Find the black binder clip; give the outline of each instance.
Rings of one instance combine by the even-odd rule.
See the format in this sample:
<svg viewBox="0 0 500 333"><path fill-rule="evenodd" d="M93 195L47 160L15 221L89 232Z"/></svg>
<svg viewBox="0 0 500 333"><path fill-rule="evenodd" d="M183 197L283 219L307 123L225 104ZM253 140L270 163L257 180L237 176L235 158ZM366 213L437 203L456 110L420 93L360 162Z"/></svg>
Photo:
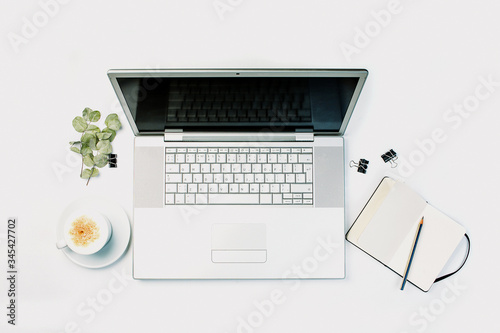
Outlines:
<svg viewBox="0 0 500 333"><path fill-rule="evenodd" d="M357 163L352 160L351 160L349 165L351 168L356 167L357 167L357 171L361 173L366 174L369 162L369 161L364 159L360 159L359 162L360 163Z"/></svg>
<svg viewBox="0 0 500 333"><path fill-rule="evenodd" d="M108 164L110 168L117 168L117 154L108 154Z"/></svg>
<svg viewBox="0 0 500 333"><path fill-rule="evenodd" d="M398 167L396 166L398 165L395 161L398 159L397 154L393 149L390 149L390 150L382 155L381 156L385 163L390 162L392 168Z"/></svg>

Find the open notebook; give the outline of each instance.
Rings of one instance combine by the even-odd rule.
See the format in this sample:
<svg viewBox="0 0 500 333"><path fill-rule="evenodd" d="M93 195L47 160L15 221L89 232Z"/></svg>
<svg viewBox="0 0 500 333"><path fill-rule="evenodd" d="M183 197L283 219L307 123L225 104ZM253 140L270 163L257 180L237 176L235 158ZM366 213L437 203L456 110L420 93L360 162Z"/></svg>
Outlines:
<svg viewBox="0 0 500 333"><path fill-rule="evenodd" d="M421 197L406 185L385 176L380 184L346 235L347 240L387 266L398 274L403 276L408 258L420 219L424 216L424 222L408 277L408 281L424 291L428 291L465 234L465 229L450 218L429 204Z"/></svg>

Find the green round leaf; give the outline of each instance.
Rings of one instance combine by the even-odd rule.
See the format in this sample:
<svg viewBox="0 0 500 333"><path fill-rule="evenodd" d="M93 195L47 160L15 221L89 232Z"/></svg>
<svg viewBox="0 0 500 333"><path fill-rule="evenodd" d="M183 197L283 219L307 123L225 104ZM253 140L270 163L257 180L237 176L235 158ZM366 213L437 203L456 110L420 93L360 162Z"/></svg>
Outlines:
<svg viewBox="0 0 500 333"><path fill-rule="evenodd" d="M88 125L88 126L86 130L87 133L98 133L100 132L100 128L98 126L92 124Z"/></svg>
<svg viewBox="0 0 500 333"><path fill-rule="evenodd" d="M100 140L97 144L97 146L96 146L100 154L108 154L112 152L112 147L109 141L110 140Z"/></svg>
<svg viewBox="0 0 500 333"><path fill-rule="evenodd" d="M77 153L80 153L80 149L79 149L75 147L70 147L70 150Z"/></svg>
<svg viewBox="0 0 500 333"><path fill-rule="evenodd" d="M112 135L112 133L104 132L100 133L96 133L97 137L101 140L105 140L109 139Z"/></svg>
<svg viewBox="0 0 500 333"><path fill-rule="evenodd" d="M92 111L93 113L93 110L87 107L87 108L84 109L82 113L82 117L87 121L91 120L90 119L90 115Z"/></svg>
<svg viewBox="0 0 500 333"><path fill-rule="evenodd" d="M93 167L94 166L93 155L94 154L87 154L89 155L85 155L83 159L83 163L87 166L89 167Z"/></svg>
<svg viewBox="0 0 500 333"><path fill-rule="evenodd" d="M94 159L94 161L97 167L101 168L108 164L108 156L104 154L98 154Z"/></svg>
<svg viewBox="0 0 500 333"><path fill-rule="evenodd" d="M105 123L107 126L109 128L115 131L119 129L121 127L121 123L118 118L117 114L112 114L108 115L105 121Z"/></svg>
<svg viewBox="0 0 500 333"><path fill-rule="evenodd" d="M111 137L110 135L109 140L111 143L114 139L116 135L116 132L113 130L107 127L101 131L103 132L101 133L111 133Z"/></svg>
<svg viewBox="0 0 500 333"><path fill-rule="evenodd" d="M81 178L86 179L91 178L89 177L94 177L98 175L99 175L99 170L95 168L91 172L91 169L85 169L82 171ZM92 172L92 174L90 173Z"/></svg>
<svg viewBox="0 0 500 333"><path fill-rule="evenodd" d="M73 119L72 124L76 131L81 133L85 131L87 127L87 124L85 120L81 117L78 116Z"/></svg>
<svg viewBox="0 0 500 333"><path fill-rule="evenodd" d="M86 144L82 144L81 150L80 153L84 156L89 154L93 154L93 152L91 148Z"/></svg>
<svg viewBox="0 0 500 333"><path fill-rule="evenodd" d="M95 122L99 121L100 117L101 117L101 113L98 111L94 111L90 113L90 117L89 117L91 122Z"/></svg>

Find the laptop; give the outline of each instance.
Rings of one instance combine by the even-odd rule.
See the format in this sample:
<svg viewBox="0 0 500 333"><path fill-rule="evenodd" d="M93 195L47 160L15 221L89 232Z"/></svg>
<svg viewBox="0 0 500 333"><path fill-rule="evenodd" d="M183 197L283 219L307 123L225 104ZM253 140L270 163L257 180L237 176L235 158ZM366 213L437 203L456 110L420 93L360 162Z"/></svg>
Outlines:
<svg viewBox="0 0 500 333"><path fill-rule="evenodd" d="M135 279L306 279L343 278L345 274L344 234L344 148L343 135L367 76L365 69L169 69L165 70L109 70L108 75L135 136L133 176L133 275Z"/></svg>

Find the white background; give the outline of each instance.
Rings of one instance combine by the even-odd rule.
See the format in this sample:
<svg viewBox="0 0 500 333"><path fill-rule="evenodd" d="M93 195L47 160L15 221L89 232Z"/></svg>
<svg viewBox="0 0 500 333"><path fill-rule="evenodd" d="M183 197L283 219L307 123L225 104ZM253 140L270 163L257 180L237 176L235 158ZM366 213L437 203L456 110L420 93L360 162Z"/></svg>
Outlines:
<svg viewBox="0 0 500 333"><path fill-rule="evenodd" d="M389 1L261 1L220 0L231 9L219 15L212 0L180 1L62 1L46 15L40 1L0 1L0 87L1 127L0 200L1 206L0 243L2 268L6 260L5 245L6 217L19 217L19 247L18 324L13 332L237 332L242 320L254 326L240 327L240 332L462 332L499 330L498 237L500 231L499 176L500 85L480 88L482 101L473 96L482 79L500 82L499 1L403 1L392 6ZM235 68L368 68L370 74L346 133L346 161L365 158L371 161L366 176L346 168L346 231L384 174L404 180L432 204L465 226L472 239L471 257L461 272L447 282L439 282L426 294L411 285L399 292L400 278L350 244L346 245L346 276L345 280L303 281L294 289L285 281L119 281L114 275L131 276L131 250L117 263L105 269L88 270L74 264L55 248L56 221L66 205L84 195L104 195L118 202L132 217L132 162L133 136L105 73L109 68L200 68L204 67ZM124 125L112 145L120 163L118 169L106 169L87 186L78 178L80 165L73 165L67 142L79 138L70 123L87 106L107 114L116 111ZM282 302L262 315L255 304L268 302L272 290L283 291ZM392 147L400 155L400 166L392 170L379 156ZM458 120L448 109L470 102L474 110ZM87 302L99 298L107 303L94 312ZM441 131L441 142L429 144L434 130ZM6 303L6 282L1 278L1 302ZM2 332L7 326L4 305L0 314ZM340 48L348 44L358 52L349 55ZM464 248L462 243L456 256L459 263ZM363 40L360 29L370 34Z"/></svg>

